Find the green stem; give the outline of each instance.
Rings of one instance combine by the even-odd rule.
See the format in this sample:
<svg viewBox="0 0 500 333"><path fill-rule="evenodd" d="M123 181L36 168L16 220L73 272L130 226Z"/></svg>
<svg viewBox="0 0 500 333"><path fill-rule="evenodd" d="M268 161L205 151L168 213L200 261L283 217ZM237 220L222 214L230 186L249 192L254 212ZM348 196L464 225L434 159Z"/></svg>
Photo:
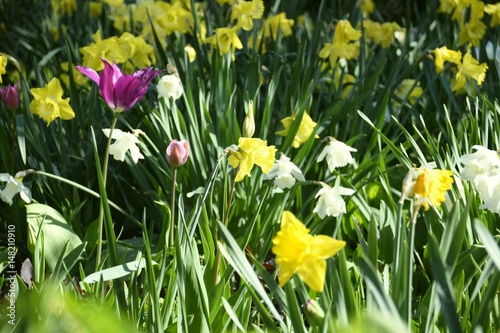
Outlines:
<svg viewBox="0 0 500 333"><path fill-rule="evenodd" d="M408 331L411 332L412 304L412 290L413 276L414 250L415 244L416 218L415 221L411 223L410 232L410 243L409 252L408 275L408 297L407 301L408 311Z"/></svg>
<svg viewBox="0 0 500 333"><path fill-rule="evenodd" d="M103 169L103 179L104 187L106 187L107 175L108 164L109 158L109 150L111 142L113 131L117 121L119 113L115 112L110 126L110 130L108 138L106 145L104 157L102 171ZM101 262L102 252L102 242L103 228L104 212L102 203L101 201L99 213L98 236L98 240L96 258L96 270L98 270Z"/></svg>
<svg viewBox="0 0 500 333"><path fill-rule="evenodd" d="M227 229L229 213L230 209L236 182L235 183L236 176L238 172L237 168L235 175L232 182L231 191L230 191L227 205L225 214L224 217L223 224ZM219 250L217 250L216 254L215 265L214 274L215 272L214 282L214 286L217 285L218 281L218 273L220 265L221 259L221 254Z"/></svg>
<svg viewBox="0 0 500 333"><path fill-rule="evenodd" d="M401 203L398 207L396 222L396 232L395 230L396 245L393 250L393 254L394 272L397 272L399 268L400 264L401 244L402 239L401 235L402 213L402 205Z"/></svg>
<svg viewBox="0 0 500 333"><path fill-rule="evenodd" d="M174 167L173 174L172 194L171 197L171 216L170 231L169 246L173 246L174 244L174 238L175 218L175 213L176 193L176 185L177 171L177 167Z"/></svg>

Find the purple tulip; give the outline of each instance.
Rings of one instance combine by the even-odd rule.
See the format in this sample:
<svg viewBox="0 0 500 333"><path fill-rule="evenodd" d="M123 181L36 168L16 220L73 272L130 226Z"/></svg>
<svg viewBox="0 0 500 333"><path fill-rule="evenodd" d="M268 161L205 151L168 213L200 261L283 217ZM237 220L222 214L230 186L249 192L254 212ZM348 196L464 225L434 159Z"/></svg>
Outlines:
<svg viewBox="0 0 500 333"><path fill-rule="evenodd" d="M75 66L78 70L98 84L101 95L110 108L117 112L121 112L132 108L139 100L143 98L153 78L157 76L162 71L156 71L151 67L137 71L131 75L123 73L121 69L114 63L111 65L105 60L101 58L104 64L104 68L100 75L94 70L90 68L81 66Z"/></svg>
<svg viewBox="0 0 500 333"><path fill-rule="evenodd" d="M14 86L10 85L9 85L5 88L0 88L0 95L3 102L8 109L12 110L16 110L19 106L20 101L19 94L18 84L17 82Z"/></svg>
<svg viewBox="0 0 500 333"><path fill-rule="evenodd" d="M177 141L179 140L173 139L169 145L166 150L166 157L168 161L172 166L176 167L184 165L186 163L189 153L189 143L185 140Z"/></svg>

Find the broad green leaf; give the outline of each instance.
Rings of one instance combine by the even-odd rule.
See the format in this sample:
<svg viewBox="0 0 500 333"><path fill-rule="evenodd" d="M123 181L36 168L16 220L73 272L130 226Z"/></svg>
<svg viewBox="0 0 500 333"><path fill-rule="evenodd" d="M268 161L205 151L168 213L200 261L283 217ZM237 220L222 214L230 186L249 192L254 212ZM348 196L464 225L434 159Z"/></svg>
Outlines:
<svg viewBox="0 0 500 333"><path fill-rule="evenodd" d="M43 244L45 259L49 269L53 271L62 252L65 256L83 243L60 213L45 204L34 203L26 206L27 212L27 222L29 226L29 236L28 247L32 253L35 247L36 239L40 230L43 234ZM66 252L64 251L67 243Z"/></svg>

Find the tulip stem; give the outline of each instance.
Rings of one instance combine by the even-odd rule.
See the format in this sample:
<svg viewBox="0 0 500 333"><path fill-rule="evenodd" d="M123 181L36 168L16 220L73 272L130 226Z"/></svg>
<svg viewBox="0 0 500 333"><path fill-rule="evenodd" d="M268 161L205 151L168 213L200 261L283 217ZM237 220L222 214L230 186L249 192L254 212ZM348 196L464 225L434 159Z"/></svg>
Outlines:
<svg viewBox="0 0 500 333"><path fill-rule="evenodd" d="M171 206L171 214L170 233L169 246L173 246L174 244L174 239L175 213L176 193L176 185L177 171L177 167L173 167L173 181L172 185Z"/></svg>
<svg viewBox="0 0 500 333"><path fill-rule="evenodd" d="M105 150L102 171L103 169L103 180L104 188L106 187L107 175L108 164L109 158L109 152L113 131L117 121L119 113L115 112L110 126L110 130ZM101 262L102 252L102 244L103 228L104 212L102 203L101 201L99 213L98 236L98 240L96 258L96 270L98 270Z"/></svg>

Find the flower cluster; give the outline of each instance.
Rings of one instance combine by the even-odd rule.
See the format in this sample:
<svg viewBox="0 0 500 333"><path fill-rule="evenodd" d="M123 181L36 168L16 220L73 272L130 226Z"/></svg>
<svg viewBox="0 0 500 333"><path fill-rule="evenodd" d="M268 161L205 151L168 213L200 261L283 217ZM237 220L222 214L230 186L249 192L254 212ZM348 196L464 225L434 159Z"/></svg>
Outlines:
<svg viewBox="0 0 500 333"><path fill-rule="evenodd" d="M341 58L348 60L357 58L359 54L359 44L358 40L362 37L361 31L354 29L348 20L340 20L335 27L335 32L332 43L326 43L320 51L319 58L328 59L332 68L336 67L337 60Z"/></svg>
<svg viewBox="0 0 500 333"><path fill-rule="evenodd" d="M460 161L463 165L461 175L464 180L470 181L478 192L484 204L480 208L489 210L492 212L500 214L500 158L498 152L486 148L478 145L472 147L476 152L464 155L460 159Z"/></svg>
<svg viewBox="0 0 500 333"><path fill-rule="evenodd" d="M83 66L88 67L96 71L101 71L104 67L104 63L102 59L119 64L124 64L128 66L127 72L133 71L131 64L140 68L152 66L154 58L154 50L153 46L149 44L140 36L135 36L128 32L124 32L120 37L114 36L103 40L99 29L93 36L94 42L87 46L80 48L83 58Z"/></svg>
<svg viewBox="0 0 500 333"><path fill-rule="evenodd" d="M446 62L454 64L456 68L455 73L454 82L452 90L459 93L466 91L466 84L475 81L478 86L481 86L485 78L488 67L486 63L480 63L471 55L469 47L463 58L461 51L450 50L445 46L434 50L436 71L440 74L443 70Z"/></svg>

